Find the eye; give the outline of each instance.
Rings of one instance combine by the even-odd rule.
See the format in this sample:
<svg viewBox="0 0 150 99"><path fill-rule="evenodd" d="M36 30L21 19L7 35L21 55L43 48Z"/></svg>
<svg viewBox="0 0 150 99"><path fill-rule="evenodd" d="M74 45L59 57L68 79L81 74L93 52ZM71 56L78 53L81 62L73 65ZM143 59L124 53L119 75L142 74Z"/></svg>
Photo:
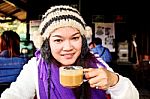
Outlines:
<svg viewBox="0 0 150 99"><path fill-rule="evenodd" d="M80 39L78 38L80 37L74 37L71 39L76 40Z"/></svg>
<svg viewBox="0 0 150 99"><path fill-rule="evenodd" d="M60 39L55 39L54 42L59 43L63 41Z"/></svg>

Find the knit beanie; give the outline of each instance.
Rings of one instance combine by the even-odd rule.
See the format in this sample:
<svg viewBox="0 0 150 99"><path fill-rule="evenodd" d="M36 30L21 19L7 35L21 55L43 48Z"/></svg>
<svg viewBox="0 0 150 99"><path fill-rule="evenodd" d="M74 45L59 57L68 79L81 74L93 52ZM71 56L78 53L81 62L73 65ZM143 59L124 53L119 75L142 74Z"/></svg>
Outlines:
<svg viewBox="0 0 150 99"><path fill-rule="evenodd" d="M42 17L38 32L34 33L33 34L33 40L35 47L40 49L42 45L44 40L47 38L49 38L50 34L56 29L61 28L59 27L64 27L68 26L73 27L79 30L81 34L81 35L85 35L85 36L90 33L86 32L90 30L89 29L89 27L87 28L87 27L83 19L78 10L70 6L66 5L56 5L58 6L54 6L50 7ZM87 29L88 29L87 31L86 29Z"/></svg>

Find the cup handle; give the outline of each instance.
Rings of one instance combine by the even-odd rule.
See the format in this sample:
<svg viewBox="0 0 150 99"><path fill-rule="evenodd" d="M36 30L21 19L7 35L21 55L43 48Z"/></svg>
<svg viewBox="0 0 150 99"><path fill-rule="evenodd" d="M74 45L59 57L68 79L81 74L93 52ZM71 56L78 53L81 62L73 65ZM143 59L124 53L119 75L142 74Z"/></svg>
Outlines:
<svg viewBox="0 0 150 99"><path fill-rule="evenodd" d="M87 82L88 81L85 77L85 72L83 72L83 82Z"/></svg>

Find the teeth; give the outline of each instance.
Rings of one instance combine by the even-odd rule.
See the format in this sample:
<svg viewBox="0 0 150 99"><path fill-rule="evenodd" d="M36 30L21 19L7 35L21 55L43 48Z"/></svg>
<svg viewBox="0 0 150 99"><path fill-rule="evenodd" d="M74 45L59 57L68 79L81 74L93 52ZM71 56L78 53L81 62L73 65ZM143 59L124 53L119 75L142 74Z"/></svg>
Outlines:
<svg viewBox="0 0 150 99"><path fill-rule="evenodd" d="M74 55L70 54L69 54L62 55L66 58L70 58Z"/></svg>
<svg viewBox="0 0 150 99"><path fill-rule="evenodd" d="M66 56L72 56L70 55L63 55Z"/></svg>

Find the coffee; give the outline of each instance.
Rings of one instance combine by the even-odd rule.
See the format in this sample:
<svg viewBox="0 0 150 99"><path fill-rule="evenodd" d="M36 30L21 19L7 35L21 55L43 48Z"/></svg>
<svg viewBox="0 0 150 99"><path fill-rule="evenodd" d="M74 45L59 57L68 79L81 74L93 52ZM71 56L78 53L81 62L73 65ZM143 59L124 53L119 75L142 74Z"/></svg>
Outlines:
<svg viewBox="0 0 150 99"><path fill-rule="evenodd" d="M60 67L59 71L60 69L60 83L65 87L73 88L77 87L81 85L83 81L83 68L80 66L69 66L65 67Z"/></svg>

